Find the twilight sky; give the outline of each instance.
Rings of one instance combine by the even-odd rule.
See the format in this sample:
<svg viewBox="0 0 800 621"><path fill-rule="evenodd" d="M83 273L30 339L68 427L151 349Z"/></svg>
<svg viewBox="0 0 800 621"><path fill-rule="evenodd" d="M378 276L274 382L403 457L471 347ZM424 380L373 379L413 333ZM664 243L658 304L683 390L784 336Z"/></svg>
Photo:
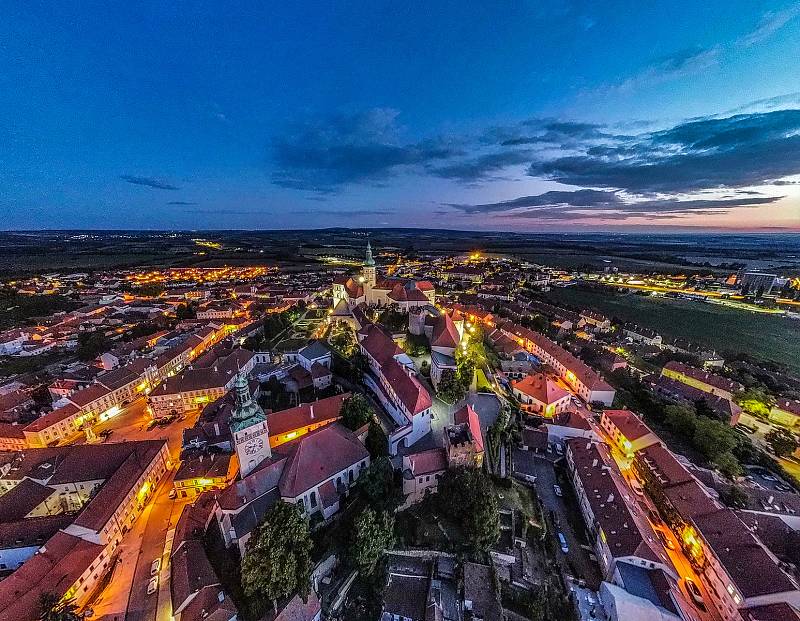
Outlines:
<svg viewBox="0 0 800 621"><path fill-rule="evenodd" d="M233 2L43 2L15 0L3 4L0 26L0 229L77 228L306 228L336 226L404 226L517 231L648 229L655 227L800 231L800 1L758 2L747 0L440 2Z"/></svg>

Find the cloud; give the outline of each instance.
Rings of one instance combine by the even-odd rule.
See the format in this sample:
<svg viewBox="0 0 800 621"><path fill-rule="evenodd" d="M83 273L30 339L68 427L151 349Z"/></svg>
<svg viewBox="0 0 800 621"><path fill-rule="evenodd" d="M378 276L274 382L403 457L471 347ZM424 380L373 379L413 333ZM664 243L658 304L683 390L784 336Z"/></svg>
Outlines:
<svg viewBox="0 0 800 621"><path fill-rule="evenodd" d="M151 177L136 176L125 174L126 175L120 175L120 179L129 183L148 187L156 189L171 190L179 190L180 188Z"/></svg>
<svg viewBox="0 0 800 621"><path fill-rule="evenodd" d="M771 11L764 14L755 28L737 41L737 44L744 47L749 47L760 43L769 38L782 28L790 21L800 14L800 4L795 4L781 11Z"/></svg>
<svg viewBox="0 0 800 621"><path fill-rule="evenodd" d="M198 203L197 202L185 201L170 201L166 203L167 205L178 206L191 206L198 205Z"/></svg>
<svg viewBox="0 0 800 621"><path fill-rule="evenodd" d="M396 121L399 113L395 110L379 108L356 114L341 114L320 122L308 122L273 140L272 153L276 168L272 176L273 183L283 187L331 193L348 184L379 181L398 173L400 168L429 164L461 153L457 146L440 139L432 139L416 143L403 142L400 138L401 131Z"/></svg>
<svg viewBox="0 0 800 621"><path fill-rule="evenodd" d="M713 47L695 47L683 49L666 56L657 58L638 72L612 87L612 90L625 91L635 90L642 87L655 85L679 78L698 74L715 66L719 63L721 49L718 45Z"/></svg>
<svg viewBox="0 0 800 621"><path fill-rule="evenodd" d="M617 192L585 189L573 191L551 191L540 194L492 203L468 205L462 204L448 204L448 206L463 211L468 214L502 212L502 217L515 218L537 218L549 220L576 220L594 218L621 220L636 218L654 219L691 215L712 215L735 208L754 207L772 204L784 197L778 196L769 196L679 200L675 199L644 199L622 195Z"/></svg>
<svg viewBox="0 0 800 621"><path fill-rule="evenodd" d="M542 158L532 163L528 171L529 175L575 186L620 189L634 193L683 192L724 187L734 188L761 184L800 173L800 110L783 110L759 114L738 115L723 119L708 119L683 123L662 131L640 135L631 140L611 142L601 150L587 148L583 152L552 158Z"/></svg>

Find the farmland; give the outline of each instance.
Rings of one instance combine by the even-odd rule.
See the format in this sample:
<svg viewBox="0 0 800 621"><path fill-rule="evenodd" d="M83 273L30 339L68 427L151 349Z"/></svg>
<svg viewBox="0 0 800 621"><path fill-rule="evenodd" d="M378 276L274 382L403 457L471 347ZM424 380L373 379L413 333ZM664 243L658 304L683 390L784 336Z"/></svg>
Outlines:
<svg viewBox="0 0 800 621"><path fill-rule="evenodd" d="M758 359L769 360L784 364L796 372L800 372L800 321L780 316L749 312L700 302L644 296L631 293L617 294L610 289L602 290L573 287L569 288L555 288L546 294L551 301L579 309L592 308L612 317L634 322L657 331L667 338L686 338L726 354L747 353Z"/></svg>

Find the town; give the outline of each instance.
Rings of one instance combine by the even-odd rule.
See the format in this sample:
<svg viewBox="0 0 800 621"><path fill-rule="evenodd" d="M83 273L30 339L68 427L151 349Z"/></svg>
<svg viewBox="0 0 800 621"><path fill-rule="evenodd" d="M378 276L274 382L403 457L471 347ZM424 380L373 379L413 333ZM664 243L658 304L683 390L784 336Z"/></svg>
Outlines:
<svg viewBox="0 0 800 621"><path fill-rule="evenodd" d="M325 249L313 269L290 269L272 262L200 267L129 267L27 274L2 283L3 321L0 340L0 621L61 620L201 621L431 620L786 621L800 617L800 369L760 357L729 333L725 350L686 337L667 335L646 320L616 315L590 301L612 299L635 311L642 302L691 304L794 324L800 319L800 279L796 273L750 269L636 273L611 265L570 269L478 248L450 253L384 246L380 231L350 236L350 246ZM221 248L212 238L192 240L201 253Z"/></svg>

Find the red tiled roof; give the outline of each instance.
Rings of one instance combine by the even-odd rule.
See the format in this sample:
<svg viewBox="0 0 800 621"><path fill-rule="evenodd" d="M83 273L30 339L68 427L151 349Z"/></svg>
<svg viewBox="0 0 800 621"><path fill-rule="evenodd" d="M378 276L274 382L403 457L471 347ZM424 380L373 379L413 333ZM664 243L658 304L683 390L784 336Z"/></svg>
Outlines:
<svg viewBox="0 0 800 621"><path fill-rule="evenodd" d="M547 404L555 403L569 396L570 393L548 378L542 373L538 373L527 376L521 380L512 382L513 388L533 398L542 403Z"/></svg>
<svg viewBox="0 0 800 621"><path fill-rule="evenodd" d="M381 370L385 378L397 395L409 414L413 416L431 407L432 403L430 395L426 389L420 384L418 380L404 371L402 366L396 360L391 360L381 366Z"/></svg>
<svg viewBox="0 0 800 621"><path fill-rule="evenodd" d="M743 389L743 385L738 382L729 379L676 361L670 361L663 367L676 372L722 390L733 393Z"/></svg>
<svg viewBox="0 0 800 621"><path fill-rule="evenodd" d="M71 403L52 411L40 417L26 426L24 431L35 432L39 432L59 422L79 413L80 409Z"/></svg>
<svg viewBox="0 0 800 621"><path fill-rule="evenodd" d="M267 417L267 422L270 435L279 435L303 428L309 425L324 422L331 422L339 418L343 402L352 394L348 392L342 394L329 397L310 403L305 403L290 409L270 413Z"/></svg>
<svg viewBox="0 0 800 621"><path fill-rule="evenodd" d="M432 449L407 455L410 463L411 471L415 476L424 475L443 471L447 469L447 456L445 450L441 448Z"/></svg>
<svg viewBox="0 0 800 621"><path fill-rule="evenodd" d="M318 598L312 588L305 602L299 595L295 595L286 606L278 615L274 621L312 621L320 613L321 606Z"/></svg>
<svg viewBox="0 0 800 621"><path fill-rule="evenodd" d="M100 398L112 392L107 388L99 384L93 384L72 394L68 398L69 401L80 408L82 408Z"/></svg>
<svg viewBox="0 0 800 621"><path fill-rule="evenodd" d="M433 347L438 346L438 347L457 348L460 338L458 332L453 321L449 315L443 313L435 319L430 345Z"/></svg>
<svg viewBox="0 0 800 621"><path fill-rule="evenodd" d="M769 595L797 590L797 585L778 565L734 512L728 509L722 509L714 513L695 518L695 525L737 587L746 598Z"/></svg>
<svg viewBox="0 0 800 621"><path fill-rule="evenodd" d="M624 410L605 410L602 415L605 418L609 419L612 423L626 439L632 442L647 435L653 433L632 411Z"/></svg>
<svg viewBox="0 0 800 621"><path fill-rule="evenodd" d="M295 498L331 477L369 457L368 451L353 433L338 423L332 423L279 447L275 452L287 455L287 461L278 485L282 497Z"/></svg>
<svg viewBox="0 0 800 621"><path fill-rule="evenodd" d="M59 531L48 540L43 549L29 559L18 569L0 583L0 621L24 621L38 619L40 615L39 599L42 593L51 592L62 596L99 556L105 547Z"/></svg>
<svg viewBox="0 0 800 621"><path fill-rule="evenodd" d="M454 413L454 423L458 425L467 425L474 440L478 446L479 450L484 450L484 446L481 427L478 415L470 405L467 404Z"/></svg>

